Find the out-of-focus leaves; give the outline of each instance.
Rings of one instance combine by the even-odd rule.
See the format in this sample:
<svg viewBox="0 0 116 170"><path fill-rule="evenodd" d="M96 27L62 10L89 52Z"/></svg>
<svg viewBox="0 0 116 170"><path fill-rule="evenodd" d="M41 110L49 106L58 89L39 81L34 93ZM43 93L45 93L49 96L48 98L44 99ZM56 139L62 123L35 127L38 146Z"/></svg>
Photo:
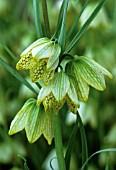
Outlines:
<svg viewBox="0 0 116 170"><path fill-rule="evenodd" d="M90 26L90 28L92 28L96 29L97 27L104 28L105 26L105 29L108 25L109 20L108 19L106 12L104 8L102 8L96 17L93 21ZM80 19L81 21L81 25L83 25L87 19L87 18L91 13L93 10L97 5L97 3L91 2L93 3L89 3L89 4L85 10L84 11Z"/></svg>
<svg viewBox="0 0 116 170"><path fill-rule="evenodd" d="M7 141L3 142L5 143L0 143L0 163L5 163L3 164L10 163L12 160L13 162L13 156L15 153L15 160L16 158L16 153L19 154L23 155L24 157L26 155L26 151L24 147L20 142L16 141L10 141L10 143Z"/></svg>
<svg viewBox="0 0 116 170"><path fill-rule="evenodd" d="M19 71L17 71L8 65L5 61L0 58L0 62L11 74L24 84L31 90L36 94L38 93L33 89L33 88L23 77L20 73L17 72Z"/></svg>

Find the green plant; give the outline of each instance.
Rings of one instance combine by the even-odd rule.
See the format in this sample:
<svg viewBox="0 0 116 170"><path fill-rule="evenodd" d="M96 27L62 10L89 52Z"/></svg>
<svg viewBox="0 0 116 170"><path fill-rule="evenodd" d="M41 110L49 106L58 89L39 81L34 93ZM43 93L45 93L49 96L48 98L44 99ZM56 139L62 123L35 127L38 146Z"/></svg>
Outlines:
<svg viewBox="0 0 116 170"><path fill-rule="evenodd" d="M62 137L60 123L60 111L64 104L67 103L69 110L77 115L76 129L79 125L82 141L82 156L83 154L82 164L87 161L88 155L86 137L81 119L77 110L79 107L79 100L84 102L88 100L89 90L89 86L91 86L98 90L103 91L105 88L105 81L104 76L112 77L111 73L97 63L92 59L88 57L84 56L71 55L69 53L74 47L84 32L88 27L104 4L106 0L101 0L98 4L94 11L85 23L79 30L73 38L71 36L71 41L67 46L67 41L76 25L79 18L78 15L72 27L69 30L68 35L66 32L66 16L68 5L68 0L63 0L59 16L56 30L52 37L51 36L48 17L46 2L45 0L42 1L42 4L35 0L33 0L34 10L34 14L35 24L38 40L31 45L21 54L21 58L17 64L16 68L19 70L30 70L30 79L37 84L38 88L37 92L17 71L13 69L9 66L1 59L0 60L1 64L16 77L29 88L38 96L37 100L35 99L29 99L15 117L11 124L9 134L11 135L20 131L25 128L28 141L33 143L41 136L42 132L50 145L54 136L57 156L59 167L62 170L69 169L70 155L73 146L76 133L75 134L75 129L70 140L66 153L65 160L63 154ZM44 26L45 34L40 21L40 15L38 14L38 10L41 6L41 4L43 8L44 20L45 28ZM86 1L84 6L81 11L79 17L83 13L84 9L88 3L88 1Z"/></svg>

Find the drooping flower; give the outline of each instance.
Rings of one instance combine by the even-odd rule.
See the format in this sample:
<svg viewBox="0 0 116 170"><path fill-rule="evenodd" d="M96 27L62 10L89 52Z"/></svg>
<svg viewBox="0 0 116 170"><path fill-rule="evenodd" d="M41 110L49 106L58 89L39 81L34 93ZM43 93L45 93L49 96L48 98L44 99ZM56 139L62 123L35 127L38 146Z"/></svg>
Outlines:
<svg viewBox="0 0 116 170"><path fill-rule="evenodd" d="M28 100L21 109L16 115L12 122L11 123L9 133L9 135L12 135L24 129L25 129L27 138L30 143L32 143L34 142L43 134L46 139L48 142L48 144L51 144L52 140L54 136L54 130L52 117L51 112L49 112L45 113L42 105L38 106L36 104L37 100L36 100L32 98Z"/></svg>
<svg viewBox="0 0 116 170"><path fill-rule="evenodd" d="M55 73L54 77L49 83L47 86L44 86L42 87L38 96L37 103L37 105L40 105L41 101L43 103L45 110L45 111L49 111L49 110L53 109L55 113L59 113L58 112L62 107L65 102L67 102L69 109L71 112L76 113L77 111L78 106L79 108L78 97L76 91L76 85L73 77L66 74L65 72L61 71L57 73Z"/></svg>
<svg viewBox="0 0 116 170"><path fill-rule="evenodd" d="M67 61L66 68L66 72L70 75L71 75L75 78L76 86L77 95L79 100L84 102L88 100L89 90L89 86L91 86L96 89L100 91L103 91L106 87L105 83L105 79L104 76L109 76L107 77L112 78L112 74L96 62L92 59L88 57L82 56L80 56L80 57L76 55L73 59L68 62Z"/></svg>
<svg viewBox="0 0 116 170"><path fill-rule="evenodd" d="M55 68L58 66L59 60L59 56L61 52L61 47L55 40L51 40L45 37L45 38L38 39L38 40L33 43L25 50L24 50L20 56L21 58L17 64L16 67L18 70L30 70L30 77L33 82L37 82L41 79L45 80L47 84L53 77Z"/></svg>

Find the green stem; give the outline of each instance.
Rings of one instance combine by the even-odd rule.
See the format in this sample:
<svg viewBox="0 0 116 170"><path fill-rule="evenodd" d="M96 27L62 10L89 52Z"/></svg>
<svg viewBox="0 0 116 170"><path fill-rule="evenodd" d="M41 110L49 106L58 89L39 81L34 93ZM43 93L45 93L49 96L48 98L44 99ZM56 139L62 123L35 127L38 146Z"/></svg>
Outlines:
<svg viewBox="0 0 116 170"><path fill-rule="evenodd" d="M46 0L42 0L42 4L43 12L44 21L45 27L46 35L49 39L51 37L50 32L50 28L49 24L48 13Z"/></svg>
<svg viewBox="0 0 116 170"><path fill-rule="evenodd" d="M59 114L57 116L54 112L53 117L54 115L54 134L55 146L57 157L58 162L59 170L66 170L65 162L64 158L63 149L62 136L61 129L61 125L60 121Z"/></svg>

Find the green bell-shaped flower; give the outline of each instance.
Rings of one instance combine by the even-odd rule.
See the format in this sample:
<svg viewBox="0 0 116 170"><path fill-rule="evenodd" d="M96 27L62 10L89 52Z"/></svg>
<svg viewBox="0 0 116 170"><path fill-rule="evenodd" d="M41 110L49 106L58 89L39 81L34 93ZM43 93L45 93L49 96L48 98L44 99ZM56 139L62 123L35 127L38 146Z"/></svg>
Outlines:
<svg viewBox="0 0 116 170"><path fill-rule="evenodd" d="M41 79L45 80L46 83L50 81L53 77L54 75L54 71L58 65L59 61L59 56L61 52L61 47L56 41L48 39L49 38L45 38L47 37L39 39L33 43L25 50L24 50L20 56L21 58L17 64L16 67L18 70L30 70L30 77L33 82L37 82Z"/></svg>
<svg viewBox="0 0 116 170"><path fill-rule="evenodd" d="M42 101L45 109L45 111L49 111L49 110L53 109L55 113L59 113L58 112L62 107L65 102L67 102L69 109L71 112L76 113L79 106L78 99L76 91L76 86L75 81L72 76L67 75L65 72L62 71L58 73L55 73L54 77L49 83L47 86L44 86L42 87L38 96L37 105L41 105L40 104Z"/></svg>
<svg viewBox="0 0 116 170"><path fill-rule="evenodd" d="M34 142L43 134L46 139L48 142L48 144L51 144L52 140L54 136L54 130L52 116L51 112L49 112L45 113L42 105L38 106L36 104L37 100L31 98L31 99L28 100L17 114L11 123L10 129L9 131L9 135L12 135L24 129L25 129L27 138L30 143L32 143Z"/></svg>
<svg viewBox="0 0 116 170"><path fill-rule="evenodd" d="M68 74L72 75L75 79L77 95L79 100L84 102L88 100L89 90L89 86L91 86L96 89L102 91L106 88L105 81L104 75L105 77L105 75L109 77L110 78L112 78L112 74L92 59L84 56L74 56L74 59L70 60L66 63L66 70L67 74Z"/></svg>

